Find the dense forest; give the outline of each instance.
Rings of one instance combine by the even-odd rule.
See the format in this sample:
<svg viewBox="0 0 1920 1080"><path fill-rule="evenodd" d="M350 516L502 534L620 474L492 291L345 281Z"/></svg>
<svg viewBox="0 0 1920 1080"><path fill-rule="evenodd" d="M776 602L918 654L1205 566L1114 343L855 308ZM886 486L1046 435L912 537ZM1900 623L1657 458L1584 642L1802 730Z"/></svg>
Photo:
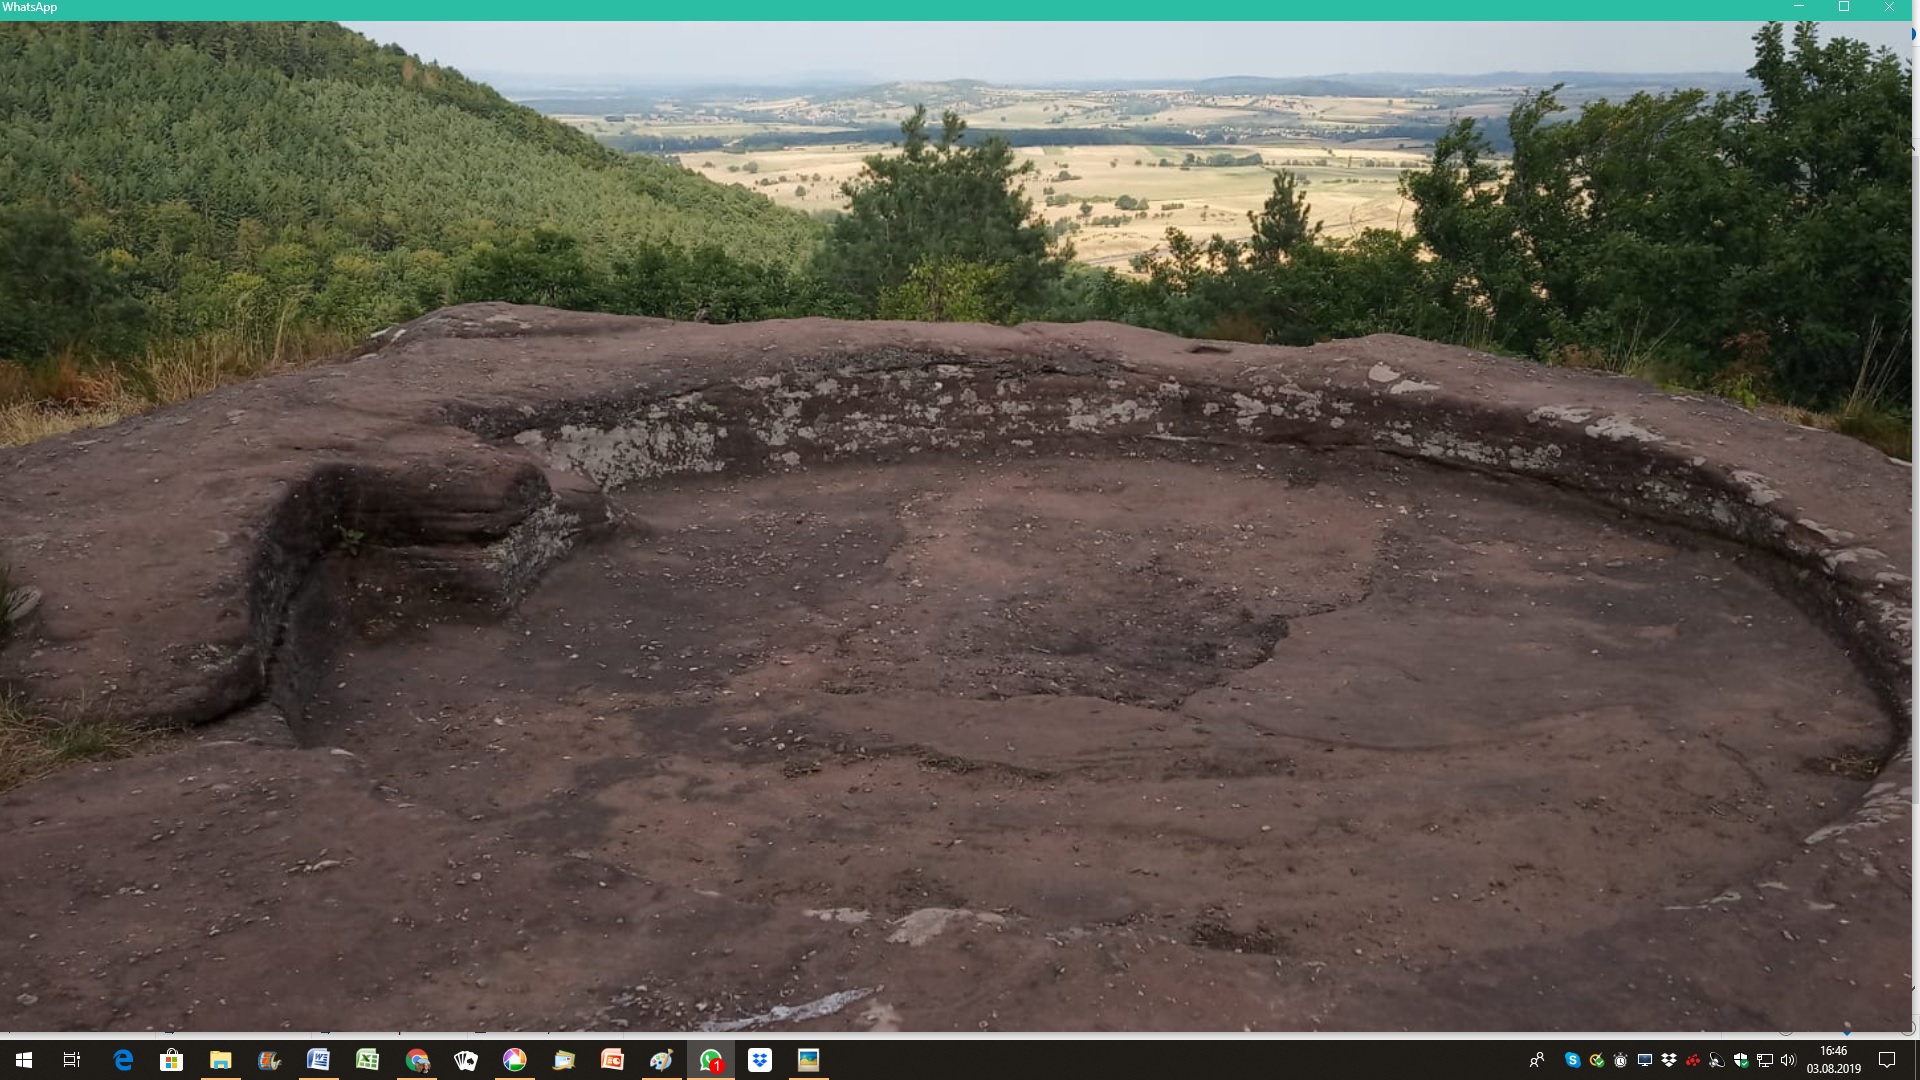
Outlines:
<svg viewBox="0 0 1920 1080"><path fill-rule="evenodd" d="M1282 172L1247 241L1176 233L1126 275L1074 265L1066 238L1035 218L1007 141L919 111L844 190L849 208L828 226L663 162L622 155L458 75L330 24L11 25L0 31L0 443L50 431L114 394L160 401L291 362L442 304L482 298L722 322L799 315L993 321L1110 319L1201 337L1287 344L1390 331L1552 363L1614 370L1759 406L1783 402L1906 457L1910 411L1910 64L1883 50L1772 23L1755 36L1754 91L1645 93L1564 110L1550 91L1523 100L1503 124L1451 123L1401 188L1415 209L1411 234L1375 229L1341 241L1319 235L1300 185Z"/></svg>
<svg viewBox="0 0 1920 1080"><path fill-rule="evenodd" d="M597 251L624 251L642 243L706 246L775 266L798 267L819 243L819 226L750 192L714 184L662 162L625 157L505 99L486 87L329 23L15 24L0 27L0 176L10 260L34 258L22 229L39 245L57 240L35 212L54 211L71 222L71 235L144 312L143 330L176 336L220 328L244 313L284 314L361 331L445 301L470 262L538 227L562 230ZM15 338L0 337L0 351L30 361L53 341L25 351Z"/></svg>

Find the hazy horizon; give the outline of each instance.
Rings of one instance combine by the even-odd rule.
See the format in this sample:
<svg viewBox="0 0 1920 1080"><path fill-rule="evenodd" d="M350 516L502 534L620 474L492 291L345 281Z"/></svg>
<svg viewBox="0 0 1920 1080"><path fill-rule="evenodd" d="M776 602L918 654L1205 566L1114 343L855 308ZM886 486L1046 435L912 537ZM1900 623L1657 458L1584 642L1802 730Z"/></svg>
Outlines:
<svg viewBox="0 0 1920 1080"><path fill-rule="evenodd" d="M1613 74L1741 73L1751 66L1755 23L458 23L348 22L349 28L465 72L503 78L645 85L778 85L805 82L980 81L1017 85L1197 79L1228 76L1288 78L1375 74L1471 75L1585 70ZM1908 46L1907 23L1845 23L1824 28L1823 37L1844 36L1895 49Z"/></svg>

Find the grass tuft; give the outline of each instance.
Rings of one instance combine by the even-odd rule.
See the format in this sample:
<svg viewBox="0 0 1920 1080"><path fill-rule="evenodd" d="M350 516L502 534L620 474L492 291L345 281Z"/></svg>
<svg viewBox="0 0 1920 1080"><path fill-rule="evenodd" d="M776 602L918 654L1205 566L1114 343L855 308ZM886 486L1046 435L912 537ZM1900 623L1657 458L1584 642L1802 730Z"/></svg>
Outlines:
<svg viewBox="0 0 1920 1080"><path fill-rule="evenodd" d="M127 757L160 736L82 717L58 718L45 713L22 694L0 692L0 792L40 779L72 764Z"/></svg>
<svg viewBox="0 0 1920 1080"><path fill-rule="evenodd" d="M79 430L108 425L159 407L189 400L233 383L308 367L345 351L354 341L353 337L315 328L281 328L270 341L256 341L243 334L222 331L154 343L143 358L121 366L84 364L68 355L32 369L0 361L0 447L20 445Z"/></svg>
<svg viewBox="0 0 1920 1080"><path fill-rule="evenodd" d="M1833 418L1833 430L1863 442L1894 458L1911 462L1913 437L1911 418L1884 408L1855 406Z"/></svg>

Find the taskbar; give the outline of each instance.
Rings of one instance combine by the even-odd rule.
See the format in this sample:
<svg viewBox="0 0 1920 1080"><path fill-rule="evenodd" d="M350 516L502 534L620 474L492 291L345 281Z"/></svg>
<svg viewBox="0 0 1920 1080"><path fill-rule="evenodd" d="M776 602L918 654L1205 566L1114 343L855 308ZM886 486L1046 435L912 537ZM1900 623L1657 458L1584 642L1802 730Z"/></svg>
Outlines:
<svg viewBox="0 0 1920 1080"><path fill-rule="evenodd" d="M1464 1075L1483 1078L1628 1075L1649 1078L1761 1076L1866 1076L1889 1080L1916 1080L1915 1041L1876 1037L1829 1039L1699 1037L1348 1038L1069 1036L861 1036L728 1033L722 1036L542 1035L417 1036L374 1034L175 1036L142 1033L136 1036L0 1036L0 1075L7 1080L403 1080L748 1080L760 1076L790 1080L947 1080L1009 1080L1197 1074L1220 1077Z"/></svg>

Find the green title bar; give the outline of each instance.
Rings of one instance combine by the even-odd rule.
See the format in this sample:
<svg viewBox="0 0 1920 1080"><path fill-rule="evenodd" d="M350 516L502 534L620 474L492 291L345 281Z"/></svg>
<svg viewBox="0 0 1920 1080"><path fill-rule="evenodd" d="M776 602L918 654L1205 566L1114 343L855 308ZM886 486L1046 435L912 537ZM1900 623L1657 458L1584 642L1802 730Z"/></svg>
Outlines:
<svg viewBox="0 0 1920 1080"><path fill-rule="evenodd" d="M520 0L193 0L158 4L151 0L0 0L0 21L305 21L481 21L526 22L620 21L793 22L1170 22L1667 22L1895 22L1911 20L1913 0L1590 0L1583 2L1532 0L1457 0L1447 5L1425 0L1380 0L1370 4L1286 3L1273 0L1218 0L1179 8L1180 20L1168 20L1169 6L1161 0L1117 0L1096 6L1098 18L1065 19L1031 0L977 0L960 7L901 5L895 0L847 0L815 9L808 20L795 20L791 0L739 0L698 8L696 20L684 4L583 0L535 4Z"/></svg>

